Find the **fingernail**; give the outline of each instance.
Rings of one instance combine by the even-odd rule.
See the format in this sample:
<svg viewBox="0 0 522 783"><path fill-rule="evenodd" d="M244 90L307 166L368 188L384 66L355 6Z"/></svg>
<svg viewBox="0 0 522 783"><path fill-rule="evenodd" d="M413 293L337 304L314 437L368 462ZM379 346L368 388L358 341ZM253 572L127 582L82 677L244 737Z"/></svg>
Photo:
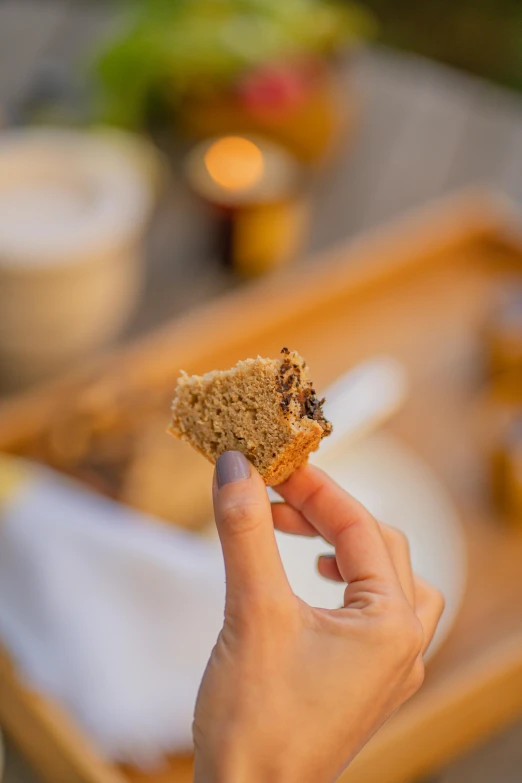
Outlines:
<svg viewBox="0 0 522 783"><path fill-rule="evenodd" d="M238 451L227 451L220 455L216 463L216 474L218 486L220 488L227 484L233 483L239 480L245 479L250 477L250 464L242 453Z"/></svg>

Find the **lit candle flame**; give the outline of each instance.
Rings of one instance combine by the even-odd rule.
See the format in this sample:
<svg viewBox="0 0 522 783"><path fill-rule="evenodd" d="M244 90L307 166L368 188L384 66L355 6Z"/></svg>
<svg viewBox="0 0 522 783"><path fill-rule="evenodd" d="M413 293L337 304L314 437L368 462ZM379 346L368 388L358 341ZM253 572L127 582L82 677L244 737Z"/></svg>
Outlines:
<svg viewBox="0 0 522 783"><path fill-rule="evenodd" d="M256 144L245 138L234 136L228 136L215 141L207 150L204 157L207 170L212 179L223 188L236 191L247 190L258 184L264 174L264 162L262 152Z"/></svg>

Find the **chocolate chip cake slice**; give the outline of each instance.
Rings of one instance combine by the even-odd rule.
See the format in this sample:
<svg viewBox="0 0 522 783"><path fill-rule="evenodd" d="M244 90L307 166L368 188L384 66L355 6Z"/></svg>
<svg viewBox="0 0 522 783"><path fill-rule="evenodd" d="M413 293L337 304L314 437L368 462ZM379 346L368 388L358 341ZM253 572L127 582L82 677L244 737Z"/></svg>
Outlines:
<svg viewBox="0 0 522 783"><path fill-rule="evenodd" d="M332 426L324 417L322 410L323 400L319 400L309 378L307 365L298 353L282 348L282 359L248 359L225 371L214 371L201 376L189 376L183 371L178 381L172 406L172 422L169 430L173 435L190 444L213 463L225 450L240 450L254 464L267 485L275 485L287 479L296 468L306 463L310 452L317 450L322 438L331 432Z"/></svg>

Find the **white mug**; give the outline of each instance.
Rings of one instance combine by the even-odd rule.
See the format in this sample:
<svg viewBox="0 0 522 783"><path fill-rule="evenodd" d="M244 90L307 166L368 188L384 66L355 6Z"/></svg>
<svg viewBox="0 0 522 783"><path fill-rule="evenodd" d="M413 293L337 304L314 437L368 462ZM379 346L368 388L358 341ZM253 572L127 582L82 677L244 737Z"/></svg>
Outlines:
<svg viewBox="0 0 522 783"><path fill-rule="evenodd" d="M5 130L0 136L0 384L5 388L20 387L50 375L83 358L112 340L128 321L141 292L143 267L141 243L154 202L157 161L151 147L133 136L113 131L90 132L56 129Z"/></svg>

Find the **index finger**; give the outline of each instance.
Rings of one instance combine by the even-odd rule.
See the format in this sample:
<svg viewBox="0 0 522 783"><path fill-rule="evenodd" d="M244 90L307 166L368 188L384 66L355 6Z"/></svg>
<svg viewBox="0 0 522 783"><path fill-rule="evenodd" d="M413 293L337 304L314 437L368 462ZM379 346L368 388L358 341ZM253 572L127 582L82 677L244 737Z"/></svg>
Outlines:
<svg viewBox="0 0 522 783"><path fill-rule="evenodd" d="M347 583L374 580L397 583L398 579L377 521L359 502L340 487L321 470L309 464L295 471L287 481L275 488L287 503L299 511L328 542L334 545L338 567L343 578Z"/></svg>

